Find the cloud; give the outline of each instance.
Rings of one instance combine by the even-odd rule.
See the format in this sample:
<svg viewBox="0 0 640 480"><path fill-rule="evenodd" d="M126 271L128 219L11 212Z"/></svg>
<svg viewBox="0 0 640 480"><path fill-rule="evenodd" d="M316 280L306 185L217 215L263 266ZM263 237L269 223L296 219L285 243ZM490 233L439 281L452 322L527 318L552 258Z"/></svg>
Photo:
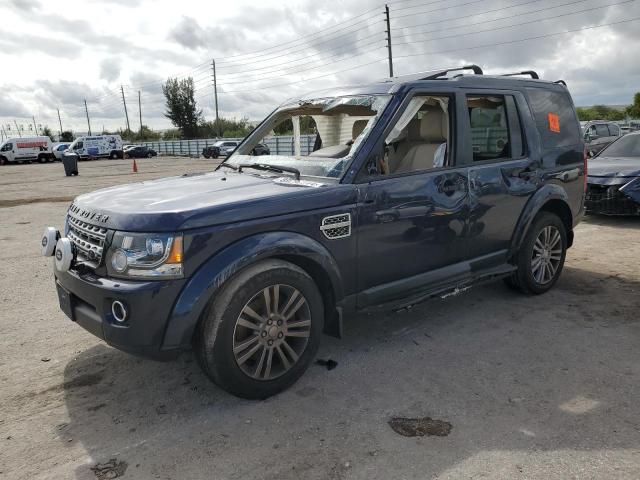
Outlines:
<svg viewBox="0 0 640 480"><path fill-rule="evenodd" d="M100 78L108 82L112 82L119 78L120 74L121 66L121 60L112 57L103 59L100 64Z"/></svg>
<svg viewBox="0 0 640 480"><path fill-rule="evenodd" d="M22 102L17 101L9 96L9 95L0 91L0 117L16 117L20 118L25 117L29 117L30 113L25 107Z"/></svg>
<svg viewBox="0 0 640 480"><path fill-rule="evenodd" d="M219 25L215 25L204 28L193 17L182 16L179 22L169 33L168 38L182 47L192 50L198 50L207 48L214 44L217 51L223 51L226 56L245 46L247 42L246 27L239 26L232 21L225 20L224 24L227 24L231 26Z"/></svg>
<svg viewBox="0 0 640 480"><path fill-rule="evenodd" d="M18 10L26 11L30 11L35 10L40 7L40 2L36 0L9 0L8 3L10 6Z"/></svg>

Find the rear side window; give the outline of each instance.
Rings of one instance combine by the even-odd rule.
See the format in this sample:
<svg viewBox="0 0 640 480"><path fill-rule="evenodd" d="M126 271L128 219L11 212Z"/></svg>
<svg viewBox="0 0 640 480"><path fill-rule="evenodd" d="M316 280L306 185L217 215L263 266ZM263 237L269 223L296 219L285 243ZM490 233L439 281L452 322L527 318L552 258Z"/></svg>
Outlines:
<svg viewBox="0 0 640 480"><path fill-rule="evenodd" d="M610 135L615 136L619 136L619 128L617 125L613 124L609 124L609 129Z"/></svg>
<svg viewBox="0 0 640 480"><path fill-rule="evenodd" d="M603 124L597 124L595 127L596 131L596 135L599 137L605 137L609 136L609 130L607 129L607 125Z"/></svg>
<svg viewBox="0 0 640 480"><path fill-rule="evenodd" d="M467 107L469 115L473 156L474 161L492 160L518 158L523 155L523 140L520 122L514 100L512 96L492 95L467 95Z"/></svg>
<svg viewBox="0 0 640 480"><path fill-rule="evenodd" d="M536 124L545 148L551 148L568 146L578 144L581 138L579 125L569 94L565 92L554 91L538 88L529 88L528 93Z"/></svg>

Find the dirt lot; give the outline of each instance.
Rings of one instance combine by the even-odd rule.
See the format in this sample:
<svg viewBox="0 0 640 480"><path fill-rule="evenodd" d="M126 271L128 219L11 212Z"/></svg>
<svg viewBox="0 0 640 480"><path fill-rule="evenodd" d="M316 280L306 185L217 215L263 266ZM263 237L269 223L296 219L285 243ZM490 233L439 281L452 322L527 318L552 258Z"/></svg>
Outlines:
<svg viewBox="0 0 640 480"><path fill-rule="evenodd" d="M39 256L40 233L46 225L62 226L67 205L74 195L102 186L209 169L212 163L203 159L155 159L139 161L140 174L130 175L131 161L82 162L78 178L65 178L60 164L0 167L0 260L4 274L0 279L0 478L17 479L115 478L210 479L359 479L498 478L503 479L640 478L640 219L589 218L580 225L563 274L555 290L541 297L526 297L510 291L500 283L476 289L452 299L431 301L406 313L349 318L344 341L325 337L318 358L336 360L336 369L314 365L292 389L274 398L258 402L239 400L216 388L203 377L189 352L174 362L162 363L136 358L112 349L68 320L58 308L50 259ZM388 425L394 416L413 418L430 417L441 436L406 437L399 434L412 425Z"/></svg>

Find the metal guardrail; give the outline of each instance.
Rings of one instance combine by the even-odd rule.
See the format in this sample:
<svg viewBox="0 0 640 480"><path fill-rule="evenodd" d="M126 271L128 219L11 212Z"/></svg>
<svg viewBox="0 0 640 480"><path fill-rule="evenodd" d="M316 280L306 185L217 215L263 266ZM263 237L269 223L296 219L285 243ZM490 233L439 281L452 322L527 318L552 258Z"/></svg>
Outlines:
<svg viewBox="0 0 640 480"><path fill-rule="evenodd" d="M205 147L210 146L219 141L240 141L244 139L240 138L213 138L211 139L202 139L165 141L136 142L133 144L147 146L154 149L160 154L164 154L180 156L196 156L201 155L202 151ZM292 155L294 152L294 147L293 136L274 136L263 139L262 143L268 146L272 155ZM315 135L301 135L301 154L306 155L312 151L315 140Z"/></svg>

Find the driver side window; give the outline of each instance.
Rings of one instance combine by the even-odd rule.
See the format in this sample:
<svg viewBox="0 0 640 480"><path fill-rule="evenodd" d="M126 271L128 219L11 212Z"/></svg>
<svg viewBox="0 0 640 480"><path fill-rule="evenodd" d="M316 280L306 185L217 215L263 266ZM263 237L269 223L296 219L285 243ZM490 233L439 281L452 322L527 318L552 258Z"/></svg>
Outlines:
<svg viewBox="0 0 640 480"><path fill-rule="evenodd" d="M13 147L12 143L8 143L3 146L2 151L8 151L12 149Z"/></svg>
<svg viewBox="0 0 640 480"><path fill-rule="evenodd" d="M403 112L385 139L383 155L379 158L378 165L369 165L369 175L397 175L415 172L432 170L450 165L450 150L451 140L449 131L450 119L450 98L443 96L425 96L414 96L406 106Z"/></svg>

